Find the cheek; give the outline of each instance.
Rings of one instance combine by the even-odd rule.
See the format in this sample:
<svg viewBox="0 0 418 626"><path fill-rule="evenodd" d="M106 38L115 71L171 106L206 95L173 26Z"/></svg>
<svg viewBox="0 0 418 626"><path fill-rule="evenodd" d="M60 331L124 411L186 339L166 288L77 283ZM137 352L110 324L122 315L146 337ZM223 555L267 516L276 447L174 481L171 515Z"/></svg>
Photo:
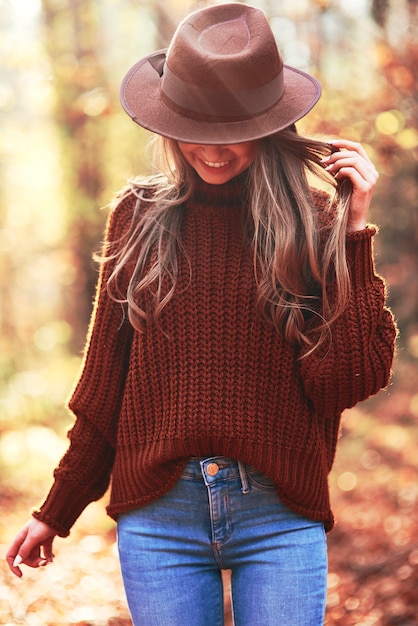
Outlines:
<svg viewBox="0 0 418 626"><path fill-rule="evenodd" d="M249 166L254 160L255 159L257 146L252 142L250 142L247 146L246 144L245 150L243 150L242 156L242 160L246 161Z"/></svg>
<svg viewBox="0 0 418 626"><path fill-rule="evenodd" d="M193 157L193 150L191 146L190 147L186 144L178 143L178 147L180 152L185 160L190 163L192 161Z"/></svg>
<svg viewBox="0 0 418 626"><path fill-rule="evenodd" d="M193 158L193 153L187 152L188 151L183 151L182 154L184 159L190 164L192 164Z"/></svg>

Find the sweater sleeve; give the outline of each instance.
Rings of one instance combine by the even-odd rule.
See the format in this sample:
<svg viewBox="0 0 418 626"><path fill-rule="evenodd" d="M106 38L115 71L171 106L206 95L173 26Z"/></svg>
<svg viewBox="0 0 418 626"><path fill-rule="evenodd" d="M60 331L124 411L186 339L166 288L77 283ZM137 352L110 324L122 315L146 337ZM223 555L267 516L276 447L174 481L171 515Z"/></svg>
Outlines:
<svg viewBox="0 0 418 626"><path fill-rule="evenodd" d="M74 522L89 503L100 498L108 488L115 455L115 444L118 420L125 382L133 329L124 317L121 305L113 301L109 296L106 289L107 281L113 269L113 263L110 259L101 266L94 307L89 329L80 377L69 400L68 406L77 419L69 433L69 447L54 472L54 483L45 501L39 510L33 512L34 517L55 528L60 536L67 536ZM106 229L106 242L111 247L127 229L132 213L133 200L127 197L111 212Z"/></svg>
<svg viewBox="0 0 418 626"><path fill-rule="evenodd" d="M351 293L349 302L344 312L332 325L329 338L317 349L310 353L307 348L301 359L301 373L306 393L318 412L327 417L331 417L367 398L387 386L390 377L397 331L392 314L385 305L386 292L384 280L375 273L372 248L372 239L376 232L375 227L369 227L361 231L347 234L346 248L351 277Z"/></svg>

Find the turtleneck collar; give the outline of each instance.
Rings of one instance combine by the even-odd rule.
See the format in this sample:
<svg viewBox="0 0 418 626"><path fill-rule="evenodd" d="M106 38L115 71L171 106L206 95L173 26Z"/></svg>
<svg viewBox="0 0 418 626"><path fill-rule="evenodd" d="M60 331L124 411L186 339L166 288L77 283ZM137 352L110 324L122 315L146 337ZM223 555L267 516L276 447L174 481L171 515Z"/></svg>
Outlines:
<svg viewBox="0 0 418 626"><path fill-rule="evenodd" d="M239 209L246 197L248 170L238 176L221 185L215 185L207 183L200 178L196 173L195 173L193 194L186 203L187 208L197 207L206 208L231 210L232 208Z"/></svg>

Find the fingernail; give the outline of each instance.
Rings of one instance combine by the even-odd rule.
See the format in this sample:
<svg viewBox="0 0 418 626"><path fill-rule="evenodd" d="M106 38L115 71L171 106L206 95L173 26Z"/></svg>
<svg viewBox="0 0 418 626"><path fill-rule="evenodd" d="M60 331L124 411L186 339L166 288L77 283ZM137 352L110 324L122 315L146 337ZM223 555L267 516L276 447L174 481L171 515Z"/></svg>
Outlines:
<svg viewBox="0 0 418 626"><path fill-rule="evenodd" d="M41 567L47 565L48 561L45 559L43 559L39 561L38 565Z"/></svg>
<svg viewBox="0 0 418 626"><path fill-rule="evenodd" d="M18 567L23 561L22 557L19 555L17 555L14 560L13 563L13 567Z"/></svg>

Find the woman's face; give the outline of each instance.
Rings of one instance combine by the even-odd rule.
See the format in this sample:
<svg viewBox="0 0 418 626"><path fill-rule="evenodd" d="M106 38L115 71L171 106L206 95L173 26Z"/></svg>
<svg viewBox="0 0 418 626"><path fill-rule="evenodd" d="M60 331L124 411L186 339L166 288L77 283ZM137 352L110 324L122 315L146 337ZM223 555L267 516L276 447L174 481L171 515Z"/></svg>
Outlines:
<svg viewBox="0 0 418 626"><path fill-rule="evenodd" d="M197 144L178 142L178 146L184 158L195 170L200 177L207 183L217 185L224 184L241 173L249 167L254 160L256 152L257 140L242 143L217 145Z"/></svg>

